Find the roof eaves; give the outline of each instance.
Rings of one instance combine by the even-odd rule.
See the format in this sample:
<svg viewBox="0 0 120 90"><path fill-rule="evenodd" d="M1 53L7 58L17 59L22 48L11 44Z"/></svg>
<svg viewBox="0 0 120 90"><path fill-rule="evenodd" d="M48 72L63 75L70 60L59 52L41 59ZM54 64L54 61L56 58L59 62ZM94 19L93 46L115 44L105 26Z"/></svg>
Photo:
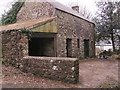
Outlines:
<svg viewBox="0 0 120 90"><path fill-rule="evenodd" d="M52 6L53 4L54 8L62 11L70 14L82 19L89 22L95 24L93 22L82 16L76 11L73 10L73 9L66 6L54 0L49 0L51 1L47 0L47 2L49 2Z"/></svg>
<svg viewBox="0 0 120 90"><path fill-rule="evenodd" d="M16 30L17 28L17 30L22 29L30 29L36 27L42 23L44 23L48 21L50 21L56 18L57 17L49 17L51 18L41 19L36 20L32 20L25 22L21 22L17 23L4 26L2 26L0 27L0 31L12 30ZM33 23L28 23L31 22Z"/></svg>
<svg viewBox="0 0 120 90"><path fill-rule="evenodd" d="M95 25L95 23L81 16L73 14L64 10L62 10L58 8L55 8L61 11L65 12L74 16L82 19Z"/></svg>

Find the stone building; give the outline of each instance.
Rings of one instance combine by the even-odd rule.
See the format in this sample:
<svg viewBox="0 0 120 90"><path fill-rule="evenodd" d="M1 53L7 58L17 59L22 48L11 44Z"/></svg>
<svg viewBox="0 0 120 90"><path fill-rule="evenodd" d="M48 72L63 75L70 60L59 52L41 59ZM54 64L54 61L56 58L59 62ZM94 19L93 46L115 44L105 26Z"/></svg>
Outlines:
<svg viewBox="0 0 120 90"><path fill-rule="evenodd" d="M12 64L15 61L19 62L23 57L28 56L36 56L55 57L94 57L95 55L95 24L81 16L78 12L79 11L79 7L77 6L73 7L73 9L65 6L57 2L51 2L47 0L43 2L38 2L36 1L32 2L26 1L23 6L20 10L17 15L17 23L5 26L0 27L0 32L2 32L1 36L2 38L2 56L4 60L10 61L10 59Z"/></svg>

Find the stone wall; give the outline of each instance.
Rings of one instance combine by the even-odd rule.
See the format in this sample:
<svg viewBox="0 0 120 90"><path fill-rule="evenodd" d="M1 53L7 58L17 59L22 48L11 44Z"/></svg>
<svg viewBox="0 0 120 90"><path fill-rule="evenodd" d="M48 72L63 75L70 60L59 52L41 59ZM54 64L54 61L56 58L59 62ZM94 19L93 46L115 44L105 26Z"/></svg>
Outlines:
<svg viewBox="0 0 120 90"><path fill-rule="evenodd" d="M45 77L51 79L58 80L70 83L78 83L79 79L79 60L76 58L65 58L49 57L32 57L28 56L23 58L24 62L23 66L20 68L25 72L29 72L39 76Z"/></svg>
<svg viewBox="0 0 120 90"><path fill-rule="evenodd" d="M80 18L75 17L76 22L76 26L78 23L77 30L77 35L80 40L80 49L79 49L81 53L81 56L84 56L84 40L89 40L89 50L90 54L89 52L90 56L90 57L94 57L95 55L95 25L92 23Z"/></svg>
<svg viewBox="0 0 120 90"><path fill-rule="evenodd" d="M60 10L56 10L55 16L56 15L58 17L57 21L58 27L57 42L58 40L57 45L60 48L57 48L57 53L59 57L64 57L62 56L66 57L67 56L66 45L66 40L67 38L72 39L72 57L76 56L79 57L84 57L84 41L85 39L89 39L90 43L89 44L90 48L89 49L91 53L90 53L90 57L93 57L95 52L94 53L95 49L95 43L94 45L95 40L95 37L94 24L90 23L90 22L85 20L81 18L79 18L70 14L64 12ZM81 46L78 49L78 44L77 39L81 40L80 41L79 45Z"/></svg>
<svg viewBox="0 0 120 90"><path fill-rule="evenodd" d="M21 61L24 56L28 56L28 39L26 35L27 34L22 33L21 30L6 30L8 31L3 31L2 34L2 50L3 60L6 62L8 62L13 65L16 66L20 65Z"/></svg>
<svg viewBox="0 0 120 90"><path fill-rule="evenodd" d="M46 2L40 3L42 2L32 2L26 1L23 6L19 12L17 16L17 22L25 21L30 20L43 18L47 17L51 17L54 16L55 10L55 8L50 4Z"/></svg>

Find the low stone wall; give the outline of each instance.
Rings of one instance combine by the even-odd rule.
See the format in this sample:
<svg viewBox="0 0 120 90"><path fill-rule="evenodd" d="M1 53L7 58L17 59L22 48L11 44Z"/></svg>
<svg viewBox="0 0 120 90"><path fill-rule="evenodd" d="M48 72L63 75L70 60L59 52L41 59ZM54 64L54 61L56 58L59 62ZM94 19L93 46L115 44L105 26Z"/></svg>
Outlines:
<svg viewBox="0 0 120 90"><path fill-rule="evenodd" d="M3 61L11 64L14 66L18 67L20 65L21 61L21 60L24 56L28 56L28 39L27 34L22 31L24 30L19 30L15 29L17 30L3 30L2 33L2 55Z"/></svg>
<svg viewBox="0 0 120 90"><path fill-rule="evenodd" d="M79 60L76 58L67 58L51 57L36 57L28 56L23 58L24 63L22 67L22 70L25 72L29 72L39 76L45 77L51 79L62 81L75 84L76 83L79 81Z"/></svg>

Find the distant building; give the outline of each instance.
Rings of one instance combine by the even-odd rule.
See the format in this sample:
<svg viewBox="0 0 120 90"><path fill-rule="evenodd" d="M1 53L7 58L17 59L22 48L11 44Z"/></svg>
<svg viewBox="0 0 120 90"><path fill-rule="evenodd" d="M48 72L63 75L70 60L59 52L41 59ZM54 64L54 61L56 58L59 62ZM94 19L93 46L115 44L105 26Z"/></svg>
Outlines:
<svg viewBox="0 0 120 90"><path fill-rule="evenodd" d="M110 48L112 52L113 50L113 49L111 41L107 41L103 40L105 41L100 41L100 42L95 44L96 50L96 55L100 55L98 54L102 52L105 50L108 51Z"/></svg>

